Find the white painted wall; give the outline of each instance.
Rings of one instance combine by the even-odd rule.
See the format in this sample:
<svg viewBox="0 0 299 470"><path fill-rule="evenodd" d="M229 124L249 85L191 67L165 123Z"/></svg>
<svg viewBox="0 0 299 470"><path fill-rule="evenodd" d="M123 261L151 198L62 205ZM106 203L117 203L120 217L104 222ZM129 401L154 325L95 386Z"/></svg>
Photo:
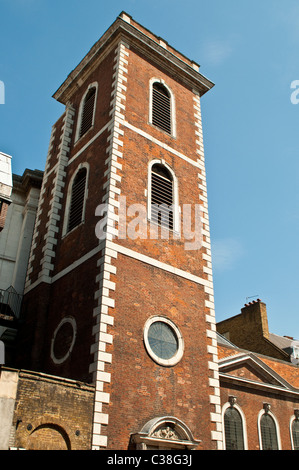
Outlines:
<svg viewBox="0 0 299 470"><path fill-rule="evenodd" d="M23 294L28 263L33 233L36 214L39 199L40 189L30 185L30 183L24 187L21 180L14 183L10 198L12 201L8 208L4 229L0 233L0 289L6 289L13 285L18 294Z"/></svg>
<svg viewBox="0 0 299 470"><path fill-rule="evenodd" d="M8 450L10 438L12 430L13 417L17 390L18 380L18 372L13 370L9 370L1 369L0 378L0 414L1 418L0 435L0 450Z"/></svg>

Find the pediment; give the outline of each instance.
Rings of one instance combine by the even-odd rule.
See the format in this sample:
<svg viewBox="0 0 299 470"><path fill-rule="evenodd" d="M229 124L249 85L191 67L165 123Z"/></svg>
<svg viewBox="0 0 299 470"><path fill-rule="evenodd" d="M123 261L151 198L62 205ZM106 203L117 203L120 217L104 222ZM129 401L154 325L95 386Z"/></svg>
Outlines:
<svg viewBox="0 0 299 470"><path fill-rule="evenodd" d="M252 353L248 354L240 354L225 358L219 361L219 371L221 379L234 380L249 385L257 384L263 385L272 386L291 391L294 391L294 388L278 374Z"/></svg>

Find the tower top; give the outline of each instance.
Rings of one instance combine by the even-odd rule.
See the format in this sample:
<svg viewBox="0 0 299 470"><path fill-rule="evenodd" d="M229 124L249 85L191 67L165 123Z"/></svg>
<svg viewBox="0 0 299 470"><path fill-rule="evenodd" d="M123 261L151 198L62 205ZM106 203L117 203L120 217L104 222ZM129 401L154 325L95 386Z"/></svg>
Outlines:
<svg viewBox="0 0 299 470"><path fill-rule="evenodd" d="M195 89L201 96L211 89L214 85L211 81L198 72L200 67L196 62L191 60L168 44L165 40L157 36L138 23L127 13L123 11L109 28L93 46L72 72L68 76L58 89L53 95L56 100L64 104L69 101L74 91L84 80L89 71L106 56L119 40L123 40L129 47L133 46L165 70L174 76L178 76L189 86Z"/></svg>

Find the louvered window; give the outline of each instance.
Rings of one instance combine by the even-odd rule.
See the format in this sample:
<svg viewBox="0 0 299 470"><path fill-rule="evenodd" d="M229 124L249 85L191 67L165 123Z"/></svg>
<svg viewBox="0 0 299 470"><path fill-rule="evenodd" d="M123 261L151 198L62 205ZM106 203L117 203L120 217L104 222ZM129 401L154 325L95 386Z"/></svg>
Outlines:
<svg viewBox="0 0 299 470"><path fill-rule="evenodd" d="M225 436L226 450L244 450L244 444L243 429L242 418L239 412L235 408L231 407L226 410L224 417Z"/></svg>
<svg viewBox="0 0 299 470"><path fill-rule="evenodd" d="M86 174L86 169L84 168L79 170L73 182L70 207L68 226L68 232L74 228L81 223L83 215L84 203L85 196Z"/></svg>
<svg viewBox="0 0 299 470"><path fill-rule="evenodd" d="M293 446L294 450L299 450L299 419L295 419L292 424L292 428Z"/></svg>
<svg viewBox="0 0 299 470"><path fill-rule="evenodd" d="M79 137L81 137L92 127L93 121L94 108L95 102L96 90L95 86L88 91L84 101L81 119L81 123Z"/></svg>
<svg viewBox="0 0 299 470"><path fill-rule="evenodd" d="M157 164L152 166L151 181L151 220L164 227L172 230L174 227L173 196L173 179L170 173L163 165Z"/></svg>
<svg viewBox="0 0 299 470"><path fill-rule="evenodd" d="M262 450L278 450L278 443L275 423L273 419L270 415L266 414L264 414L261 418L260 426L261 428Z"/></svg>
<svg viewBox="0 0 299 470"><path fill-rule="evenodd" d="M171 99L170 95L168 91L161 83L155 82L152 89L152 124L158 127L169 134L171 134Z"/></svg>

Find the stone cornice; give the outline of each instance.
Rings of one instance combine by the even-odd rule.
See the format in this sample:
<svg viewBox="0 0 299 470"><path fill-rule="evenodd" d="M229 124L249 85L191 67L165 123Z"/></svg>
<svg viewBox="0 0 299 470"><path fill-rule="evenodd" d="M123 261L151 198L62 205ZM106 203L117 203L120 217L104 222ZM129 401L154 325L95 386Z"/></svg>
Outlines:
<svg viewBox="0 0 299 470"><path fill-rule="evenodd" d="M170 47L162 40L160 44L159 38L152 35L151 37L132 24L126 21L120 16L119 16L106 32L94 45L73 71L69 74L67 78L53 95L56 100L66 105L71 98L78 85L86 74L93 70L98 63L114 48L121 39L131 47L146 55L146 57L173 76L178 78L188 86L198 90L199 94L203 95L215 85L198 71L199 66L189 59L183 60L181 54L176 55L175 49Z"/></svg>

